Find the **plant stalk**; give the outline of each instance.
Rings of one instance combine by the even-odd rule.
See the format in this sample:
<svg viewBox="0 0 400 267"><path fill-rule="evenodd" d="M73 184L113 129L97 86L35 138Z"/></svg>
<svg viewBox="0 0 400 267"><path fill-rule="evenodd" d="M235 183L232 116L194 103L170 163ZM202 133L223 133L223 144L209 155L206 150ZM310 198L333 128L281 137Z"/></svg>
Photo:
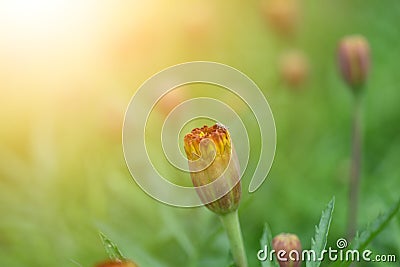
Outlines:
<svg viewBox="0 0 400 267"><path fill-rule="evenodd" d="M357 227L357 223L358 203L360 182L361 168L362 146L362 94L355 94L354 98L355 97L353 105L352 133L351 148L351 159L349 193L348 223L347 230L348 238L353 238L355 235Z"/></svg>
<svg viewBox="0 0 400 267"><path fill-rule="evenodd" d="M221 220L227 233L228 238L230 243L231 250L235 263L237 267L248 267L247 259L243 241L240 225L238 214L238 210L224 215L220 215Z"/></svg>

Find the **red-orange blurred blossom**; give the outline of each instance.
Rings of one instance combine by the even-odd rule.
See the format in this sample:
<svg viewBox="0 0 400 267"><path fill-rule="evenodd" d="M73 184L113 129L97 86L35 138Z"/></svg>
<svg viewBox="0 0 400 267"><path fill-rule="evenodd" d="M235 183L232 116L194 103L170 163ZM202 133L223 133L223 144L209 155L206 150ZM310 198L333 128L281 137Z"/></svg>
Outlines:
<svg viewBox="0 0 400 267"><path fill-rule="evenodd" d="M164 115L166 116L176 107L183 102L189 98L189 97L185 91L180 88L177 88L171 91L170 91L160 99L157 105L158 110Z"/></svg>

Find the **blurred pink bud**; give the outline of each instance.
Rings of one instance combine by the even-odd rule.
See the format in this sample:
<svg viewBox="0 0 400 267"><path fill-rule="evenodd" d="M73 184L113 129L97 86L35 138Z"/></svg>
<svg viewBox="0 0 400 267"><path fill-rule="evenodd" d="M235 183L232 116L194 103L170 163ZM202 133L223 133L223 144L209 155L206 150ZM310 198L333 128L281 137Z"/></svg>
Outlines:
<svg viewBox="0 0 400 267"><path fill-rule="evenodd" d="M292 51L283 55L280 62L280 72L283 79L290 87L298 87L302 85L307 80L309 73L309 66L308 61L306 57L302 52L298 51Z"/></svg>
<svg viewBox="0 0 400 267"><path fill-rule="evenodd" d="M370 48L367 40L363 36L357 35L344 37L339 43L338 48L338 62L341 73L344 79L353 89L357 89L365 83L369 72L370 66Z"/></svg>
<svg viewBox="0 0 400 267"><path fill-rule="evenodd" d="M297 27L299 14L299 7L296 0L262 0L262 12L265 18L272 28L279 33L286 35L290 35L294 33Z"/></svg>

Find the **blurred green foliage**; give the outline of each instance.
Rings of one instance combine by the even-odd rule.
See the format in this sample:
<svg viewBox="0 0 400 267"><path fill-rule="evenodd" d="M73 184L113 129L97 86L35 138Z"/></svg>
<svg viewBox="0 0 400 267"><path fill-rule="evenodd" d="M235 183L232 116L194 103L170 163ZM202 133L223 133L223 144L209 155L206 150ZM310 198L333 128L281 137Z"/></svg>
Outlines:
<svg viewBox="0 0 400 267"><path fill-rule="evenodd" d="M364 101L364 146L359 216L359 227L365 225L400 197L399 163L400 153L400 123L398 77L400 53L400 29L397 24L400 13L400 2L396 0L378 1L323 1L309 0L301 2L302 9L301 24L298 35L294 40L279 37L270 29L261 15L258 1L237 2L223 1L213 4L216 14L213 37L200 43L186 38L175 18L183 9L179 0L169 3L177 9L167 9L154 25L171 34L142 60L133 58L122 68L116 68L109 80L98 77L97 88L74 90L79 94L72 99L50 97L32 111L26 110L23 116L1 115L0 172L0 260L1 266L76 266L75 262L89 267L107 257L98 234L99 230L118 244L124 255L142 266L226 266L228 255L228 242L216 217L204 208L186 209L167 206L156 201L142 191L131 178L124 161L120 137L121 112L114 119L106 107L114 99L121 99L117 106L126 107L136 88L151 75L170 65L193 60L207 60L225 63L239 69L255 81L268 99L275 117L278 140L275 160L268 178L260 189L253 194L244 193L242 204L239 210L250 266L259 266L256 256L264 223L268 221L273 233L290 232L297 234L306 248L310 247L310 240L322 209L332 196L336 196L336 205L327 245L335 246L337 239L345 236L349 157L351 95L336 70L335 52L337 41L346 34L361 33L369 40L372 51L372 69ZM301 88L293 90L280 81L277 65L280 55L290 48L302 49L307 56L310 66L309 80ZM400 255L400 218L398 214L383 232L368 247L375 253ZM257 150L257 142L251 148ZM372 263L364 266L379 266ZM388 263L384 266L397 266Z"/></svg>

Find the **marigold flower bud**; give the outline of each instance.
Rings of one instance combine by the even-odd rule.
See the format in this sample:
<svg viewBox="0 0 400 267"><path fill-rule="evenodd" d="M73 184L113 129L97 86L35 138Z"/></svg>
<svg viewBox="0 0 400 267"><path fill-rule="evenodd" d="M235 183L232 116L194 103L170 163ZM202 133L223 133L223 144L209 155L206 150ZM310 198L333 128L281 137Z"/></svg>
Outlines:
<svg viewBox="0 0 400 267"><path fill-rule="evenodd" d="M101 263L95 266L98 267L138 267L138 265L131 261L108 261Z"/></svg>
<svg viewBox="0 0 400 267"><path fill-rule="evenodd" d="M278 235L274 238L272 242L272 246L275 251L275 254L279 263L280 267L296 267L300 266L302 249L301 244L299 239L296 235L287 233L283 233Z"/></svg>
<svg viewBox="0 0 400 267"><path fill-rule="evenodd" d="M237 210L241 195L240 172L237 156L231 141L227 128L220 124L216 124L212 127L204 126L201 128L196 128L184 137L184 145L186 154L189 161L189 167L192 181L201 200L210 210L218 214L226 214ZM207 188L203 186L210 184Z"/></svg>
<svg viewBox="0 0 400 267"><path fill-rule="evenodd" d="M338 60L340 71L342 75L345 80L353 89L357 89L364 84L367 78L370 66L370 50L368 42L363 36L356 35L352 36L345 37L339 42L338 49Z"/></svg>

